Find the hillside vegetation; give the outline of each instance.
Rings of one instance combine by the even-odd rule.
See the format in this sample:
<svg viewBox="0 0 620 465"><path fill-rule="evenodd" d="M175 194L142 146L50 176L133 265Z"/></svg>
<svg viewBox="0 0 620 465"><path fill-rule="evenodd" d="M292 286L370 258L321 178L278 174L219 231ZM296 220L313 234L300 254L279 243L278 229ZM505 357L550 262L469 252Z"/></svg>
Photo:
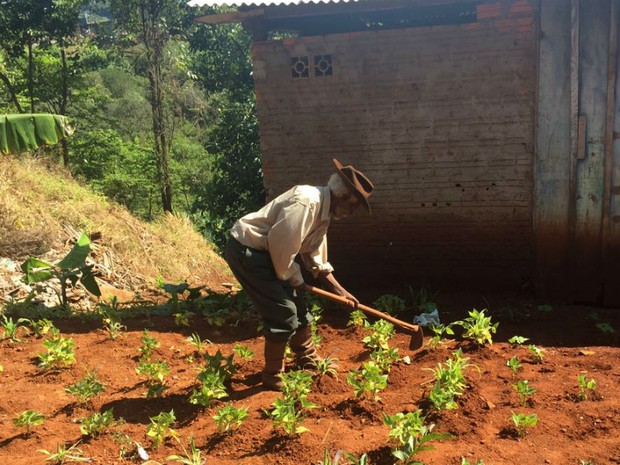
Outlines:
<svg viewBox="0 0 620 465"><path fill-rule="evenodd" d="M226 264L209 243L193 227L190 221L182 216L167 214L148 224L131 215L125 208L113 203L72 179L68 174L47 160L27 157L0 157L0 258L20 263L30 255L54 262L61 259L70 250L75 234L83 231L91 237L93 248L92 258L97 262L102 284L114 288L143 293L157 288L158 276L167 282L186 282L202 285L214 290L222 290L222 284L233 280Z"/></svg>

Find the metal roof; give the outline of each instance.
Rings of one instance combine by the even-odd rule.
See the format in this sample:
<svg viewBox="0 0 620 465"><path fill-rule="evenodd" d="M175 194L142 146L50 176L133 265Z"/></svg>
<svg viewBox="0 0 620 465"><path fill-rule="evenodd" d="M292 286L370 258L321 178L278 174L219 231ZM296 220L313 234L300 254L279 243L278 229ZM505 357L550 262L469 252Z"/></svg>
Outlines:
<svg viewBox="0 0 620 465"><path fill-rule="evenodd" d="M189 6L228 6L232 7L259 6L275 6L286 5L309 4L346 3L359 1L357 0L190 0L188 3Z"/></svg>

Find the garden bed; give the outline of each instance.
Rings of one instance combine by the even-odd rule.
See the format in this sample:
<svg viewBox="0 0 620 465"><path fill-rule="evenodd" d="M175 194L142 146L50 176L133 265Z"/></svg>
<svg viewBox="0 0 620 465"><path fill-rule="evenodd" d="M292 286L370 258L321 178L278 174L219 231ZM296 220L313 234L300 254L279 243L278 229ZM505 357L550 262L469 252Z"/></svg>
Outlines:
<svg viewBox="0 0 620 465"><path fill-rule="evenodd" d="M189 327L178 326L172 316L139 317L123 320L126 329L113 341L98 321L74 318L53 321L64 337L73 339L76 363L60 370L42 370L39 366L43 338L20 334L21 342L0 341L0 457L13 465L43 463L46 457L40 450L55 452L58 444L75 445L96 464L139 463L138 442L153 460L164 464L170 454L182 454L192 436L207 465L318 465L327 450L332 457L340 450L367 456L371 465L398 463L391 453L390 431L382 416L423 409L427 424L435 424L433 432L448 433L452 437L427 443L436 447L415 457L428 465L460 465L463 456L472 464L482 459L485 464L620 464L620 350L616 334L596 327L598 321L620 329L618 311L559 306L548 312L537 312L535 306L507 306L498 301L491 316L500 323L492 345L477 347L457 336L433 350L407 351L409 335L397 332L389 346L398 348L401 359L391 368L386 388L378 393L380 400L356 397L346 375L368 361L369 351L361 341L369 333L365 328L347 326L348 316L344 310L331 306L320 321L321 353L338 358L337 376L315 377L308 399L318 407L308 410L303 425L309 430L301 434L289 434L274 426L267 413L280 393L261 389L262 339L257 332L257 320L248 319L235 326L214 327L196 316ZM227 388L228 397L215 400L209 408L188 402L196 386L202 358L186 340L193 333L212 342L204 346L209 354L231 355L238 344L254 352L253 359L233 358L237 370ZM447 360L459 348L474 366L465 371L468 388L457 400L458 409L437 411L432 409L428 397L433 384L433 369ZM169 388L162 397L147 399L145 377L137 373L144 329L160 343L150 358L166 362L171 372L165 376ZM64 390L94 369L106 390L82 407ZM169 437L156 449L146 434L152 416L173 410L176 418L173 427L180 441ZM110 409L120 422L98 437L83 437L80 431L81 418ZM213 416L224 405L248 408L248 417L233 433L219 434ZM27 409L43 413L45 421L29 433L13 425L13 418ZM512 413L537 414L538 424L519 436L511 419ZM444 323L465 317L470 306L446 303L441 306ZM519 380L526 380L537 390L523 406L513 386ZM578 375L597 380L586 400L579 400ZM536 364L526 346L531 343L544 350L544 359ZM523 366L514 377L506 362L516 355ZM525 344L517 345L507 342L514 334L529 338Z"/></svg>

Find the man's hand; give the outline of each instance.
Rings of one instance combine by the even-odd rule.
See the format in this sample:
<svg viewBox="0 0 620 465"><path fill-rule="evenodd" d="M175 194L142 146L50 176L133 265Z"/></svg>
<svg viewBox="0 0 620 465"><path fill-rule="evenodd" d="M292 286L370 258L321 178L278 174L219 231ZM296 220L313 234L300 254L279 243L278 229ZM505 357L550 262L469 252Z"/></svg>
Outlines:
<svg viewBox="0 0 620 465"><path fill-rule="evenodd" d="M345 305L351 310L352 310L356 309L359 305L359 300L354 296L346 290L343 288L341 288L341 292L337 293L348 300L348 303Z"/></svg>
<svg viewBox="0 0 620 465"><path fill-rule="evenodd" d="M323 284L332 292L347 299L349 302L345 305L351 310L353 310L359 306L359 300L344 288L335 278L332 273L327 273L325 274L320 274L319 277Z"/></svg>
<svg viewBox="0 0 620 465"><path fill-rule="evenodd" d="M303 283L299 285L294 287L295 290L297 295L300 296L306 291L308 287L306 283Z"/></svg>

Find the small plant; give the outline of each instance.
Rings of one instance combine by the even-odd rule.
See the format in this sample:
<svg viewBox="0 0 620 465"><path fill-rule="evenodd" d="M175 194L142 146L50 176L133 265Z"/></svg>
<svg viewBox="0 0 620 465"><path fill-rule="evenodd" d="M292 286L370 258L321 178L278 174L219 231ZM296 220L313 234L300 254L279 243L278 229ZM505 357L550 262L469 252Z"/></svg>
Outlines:
<svg viewBox="0 0 620 465"><path fill-rule="evenodd" d="M349 464L354 465L369 465L368 457L367 454L362 454L359 458L353 454L342 450L337 451L333 458L331 456L328 449L325 449L323 459L319 461L317 465L340 465L341 459L345 458L346 462L341 465Z"/></svg>
<svg viewBox="0 0 620 465"><path fill-rule="evenodd" d="M145 375L147 378L147 399L155 397L162 397L164 392L169 388L164 378L170 371L170 370L165 361L161 361L149 362L142 360L136 370L137 374Z"/></svg>
<svg viewBox="0 0 620 465"><path fill-rule="evenodd" d="M437 309L437 305L432 299L436 296L436 292L430 299L429 294L425 287L421 287L417 292L409 285L409 290L413 300L414 306L417 310L423 313L431 313Z"/></svg>
<svg viewBox="0 0 620 465"><path fill-rule="evenodd" d="M363 338L362 342L369 348L374 350L378 348L389 349L388 341L394 336L394 325L388 321L382 320L378 320L374 323L370 324L366 320L364 324L366 329L372 330L371 334Z"/></svg>
<svg viewBox="0 0 620 465"><path fill-rule="evenodd" d="M597 329L603 333L608 335L616 333L616 331L610 323L606 322L602 322L596 324Z"/></svg>
<svg viewBox="0 0 620 465"><path fill-rule="evenodd" d="M27 410L22 412L16 417L12 421L14 425L19 428L23 428L26 430L26 434L30 434L33 428L39 426L44 423L45 419L44 415L38 412L30 410Z"/></svg>
<svg viewBox="0 0 620 465"><path fill-rule="evenodd" d="M390 431L389 436L396 445L391 454L406 465L418 465L422 463L414 457L421 451L433 449L435 447L425 444L430 441L444 439L451 437L451 435L443 433L432 433L435 424L424 425L425 417L421 416L420 410L408 414L398 413L392 416L384 415L384 423L390 427Z"/></svg>
<svg viewBox="0 0 620 465"><path fill-rule="evenodd" d="M50 452L42 449L38 451L48 456L45 460L57 465L61 465L65 463L86 462L90 462L92 458L84 457L84 452L78 446L79 442L67 448L66 444L58 444L55 453Z"/></svg>
<svg viewBox="0 0 620 465"><path fill-rule="evenodd" d="M227 319L230 315L230 311L225 308L221 308L215 309L204 310L203 313L204 318L210 325L220 327L224 325Z"/></svg>
<svg viewBox="0 0 620 465"><path fill-rule="evenodd" d="M463 457L461 459L461 465L484 465L484 461L482 460L478 460L473 464L471 464L467 458Z"/></svg>
<svg viewBox="0 0 620 465"><path fill-rule="evenodd" d="M18 338L18 331L21 329L26 332L29 332L28 328L21 323L26 323L30 321L25 318L19 318L15 323L12 318L2 315L3 322L2 322L1 326L3 330L0 339L3 340L7 339L11 342L24 342Z"/></svg>
<svg viewBox="0 0 620 465"><path fill-rule="evenodd" d="M141 341L142 343L138 350L142 359L146 361L150 360L154 350L160 347L160 344L157 339L151 336L150 335L148 330L144 329L141 336Z"/></svg>
<svg viewBox="0 0 620 465"><path fill-rule="evenodd" d="M460 325L464 329L463 338L472 340L477 345L481 347L487 344L492 344L492 334L496 333L499 323L491 324L491 317L487 317L485 314L485 308L481 311L474 309L468 313L470 316L461 321L452 323Z"/></svg>
<svg viewBox="0 0 620 465"><path fill-rule="evenodd" d="M524 407L533 394L537 391L537 389L529 385L529 381L525 380L519 380L516 385L513 385L513 389L518 393L521 405Z"/></svg>
<svg viewBox="0 0 620 465"><path fill-rule="evenodd" d="M323 358L319 357L314 363L314 368L320 378L321 378L327 375L334 377L337 377L337 371L336 369L339 359L328 355Z"/></svg>
<svg viewBox="0 0 620 465"><path fill-rule="evenodd" d="M250 350L247 346L244 346L240 344L236 344L233 348L234 353L239 357L243 359L250 360L254 357L254 352Z"/></svg>
<svg viewBox="0 0 620 465"><path fill-rule="evenodd" d="M192 335L191 336L187 338L187 343L188 342L190 346L194 347L195 351L200 354L203 354L205 350L205 345L208 344L212 344L210 343L212 342L207 339L203 340L197 333L192 333Z"/></svg>
<svg viewBox="0 0 620 465"><path fill-rule="evenodd" d="M515 346L518 345L520 345L524 343L530 339L520 336L516 335L507 340L509 343Z"/></svg>
<svg viewBox="0 0 620 465"><path fill-rule="evenodd" d="M589 380L587 380L587 374L580 374L577 378L578 384L580 390L578 396L578 400L582 401L587 400L589 393L596 391L597 385L596 380L592 378Z"/></svg>
<svg viewBox="0 0 620 465"><path fill-rule="evenodd" d="M458 408L455 397L463 395L467 384L464 374L465 369L476 366L468 363L469 358L463 358L461 348L453 353L453 357L445 362L445 364L439 363L436 368L432 370L435 378L435 383L429 395L429 398L437 410L446 410Z"/></svg>
<svg viewBox="0 0 620 465"><path fill-rule="evenodd" d="M197 376L201 384L199 389L193 391L189 399L190 403L203 406L204 407L210 407L215 399L223 398L228 396L224 383L224 378L221 372L220 372L208 367L200 373Z"/></svg>
<svg viewBox="0 0 620 465"><path fill-rule="evenodd" d="M512 371L513 377L517 375L518 370L522 368L522 366L517 356L514 356L506 362L506 364Z"/></svg>
<svg viewBox="0 0 620 465"><path fill-rule="evenodd" d="M297 370L282 374L282 388L283 398L276 398L273 404L274 409L266 414L272 418L274 428L279 426L289 435L302 433L309 430L302 425L304 418L304 413L306 409L316 408L318 406L307 400L307 396L310 392L312 382L312 378L310 374L301 370Z"/></svg>
<svg viewBox="0 0 620 465"><path fill-rule="evenodd" d="M364 327L367 320L367 316L361 310L357 309L351 312L347 324L347 326L351 326Z"/></svg>
<svg viewBox="0 0 620 465"><path fill-rule="evenodd" d="M218 427L218 432L225 433L237 429L248 417L248 407L244 407L238 408L231 405L226 405L226 406L219 408L213 418Z"/></svg>
<svg viewBox="0 0 620 465"><path fill-rule="evenodd" d="M178 326L182 326L189 327L192 320L195 315L193 312L187 311L180 311L182 312L175 313L173 314L175 323Z"/></svg>
<svg viewBox="0 0 620 465"><path fill-rule="evenodd" d="M391 370L392 365L398 361L399 357L397 348L390 348L386 349L378 348L370 354L370 357L384 374L389 373Z"/></svg>
<svg viewBox="0 0 620 465"><path fill-rule="evenodd" d="M45 370L65 367L71 365L75 362L74 342L71 338L67 339L59 334L42 342L43 347L47 349L46 353L36 354L40 360L39 366Z"/></svg>
<svg viewBox="0 0 620 465"><path fill-rule="evenodd" d="M532 357L532 361L535 363L542 363L544 359L544 353L543 349L540 348L535 345L529 345L528 347L528 351Z"/></svg>
<svg viewBox="0 0 620 465"><path fill-rule="evenodd" d="M65 392L76 397L77 401L80 405L85 405L91 401L93 397L105 391L105 387L97 378L97 371L96 369L92 371L88 371L83 379L65 388Z"/></svg>
<svg viewBox="0 0 620 465"><path fill-rule="evenodd" d="M94 265L86 265L86 259L90 252L90 241L87 235L83 232L72 249L59 263L55 265L33 257L28 258L26 261L22 263L21 268L25 275L23 280L28 284L34 284L54 279L60 280L61 291L58 296L61 306L68 307L68 300L67 291L70 286L74 286L79 282L89 292L98 297L102 295L92 270Z"/></svg>
<svg viewBox="0 0 620 465"><path fill-rule="evenodd" d="M152 441L154 448L158 448L165 440L169 436L175 439L178 439L177 432L170 427L177 421L173 409L169 412L162 412L154 417L150 417L150 424L147 428L146 436Z"/></svg>
<svg viewBox="0 0 620 465"><path fill-rule="evenodd" d="M184 446L180 445L183 449L184 456L176 454L166 457L166 461L175 461L180 463L184 465L203 465L206 463L206 459L202 457L202 453L195 445L193 436L190 436L189 440L190 448L190 452L187 451Z"/></svg>
<svg viewBox="0 0 620 465"><path fill-rule="evenodd" d="M387 294L381 296L377 299L373 303L376 308L389 314L395 316L404 311L405 307L405 301L401 298L395 295Z"/></svg>
<svg viewBox="0 0 620 465"><path fill-rule="evenodd" d="M452 328L453 323L446 325L439 323L437 324L432 324L429 326L433 334L433 336L428 340L427 346L430 350L434 350L438 348L441 344L445 342L444 335L454 335L454 332Z"/></svg>
<svg viewBox="0 0 620 465"><path fill-rule="evenodd" d="M120 304L116 296L113 296L109 304L103 303L99 304L97 312L101 315L103 324L111 340L116 340L127 328L122 323L121 313L119 309Z"/></svg>
<svg viewBox="0 0 620 465"><path fill-rule="evenodd" d="M112 408L102 413L97 412L81 420L80 430L82 435L95 437L100 435L106 431L115 424L115 421Z"/></svg>
<svg viewBox="0 0 620 465"><path fill-rule="evenodd" d="M237 371L233 361L234 357L234 353L226 357L222 354L219 348L216 353L212 355L208 354L203 354L206 361L206 369L211 369L219 373L222 377L225 383L233 379L232 378Z"/></svg>
<svg viewBox="0 0 620 465"><path fill-rule="evenodd" d="M526 433L527 428L536 426L538 422L538 418L536 414L526 415L522 413L516 413L512 412L511 418L515 426L517 433L522 438Z"/></svg>
<svg viewBox="0 0 620 465"><path fill-rule="evenodd" d="M49 319L44 318L37 320L29 320L30 325L32 328L36 337L38 338L43 337L49 334L53 337L57 335L59 331Z"/></svg>
<svg viewBox="0 0 620 465"><path fill-rule="evenodd" d="M552 306L547 304L545 304L537 306L537 311L541 313L550 313L553 311L553 307Z"/></svg>
<svg viewBox="0 0 620 465"><path fill-rule="evenodd" d="M374 361L364 362L361 370L359 369L349 372L347 376L347 383L351 385L354 389L355 397L370 397L376 401L380 400L378 393L387 387L387 383L388 375L383 374L381 368L377 366Z"/></svg>

